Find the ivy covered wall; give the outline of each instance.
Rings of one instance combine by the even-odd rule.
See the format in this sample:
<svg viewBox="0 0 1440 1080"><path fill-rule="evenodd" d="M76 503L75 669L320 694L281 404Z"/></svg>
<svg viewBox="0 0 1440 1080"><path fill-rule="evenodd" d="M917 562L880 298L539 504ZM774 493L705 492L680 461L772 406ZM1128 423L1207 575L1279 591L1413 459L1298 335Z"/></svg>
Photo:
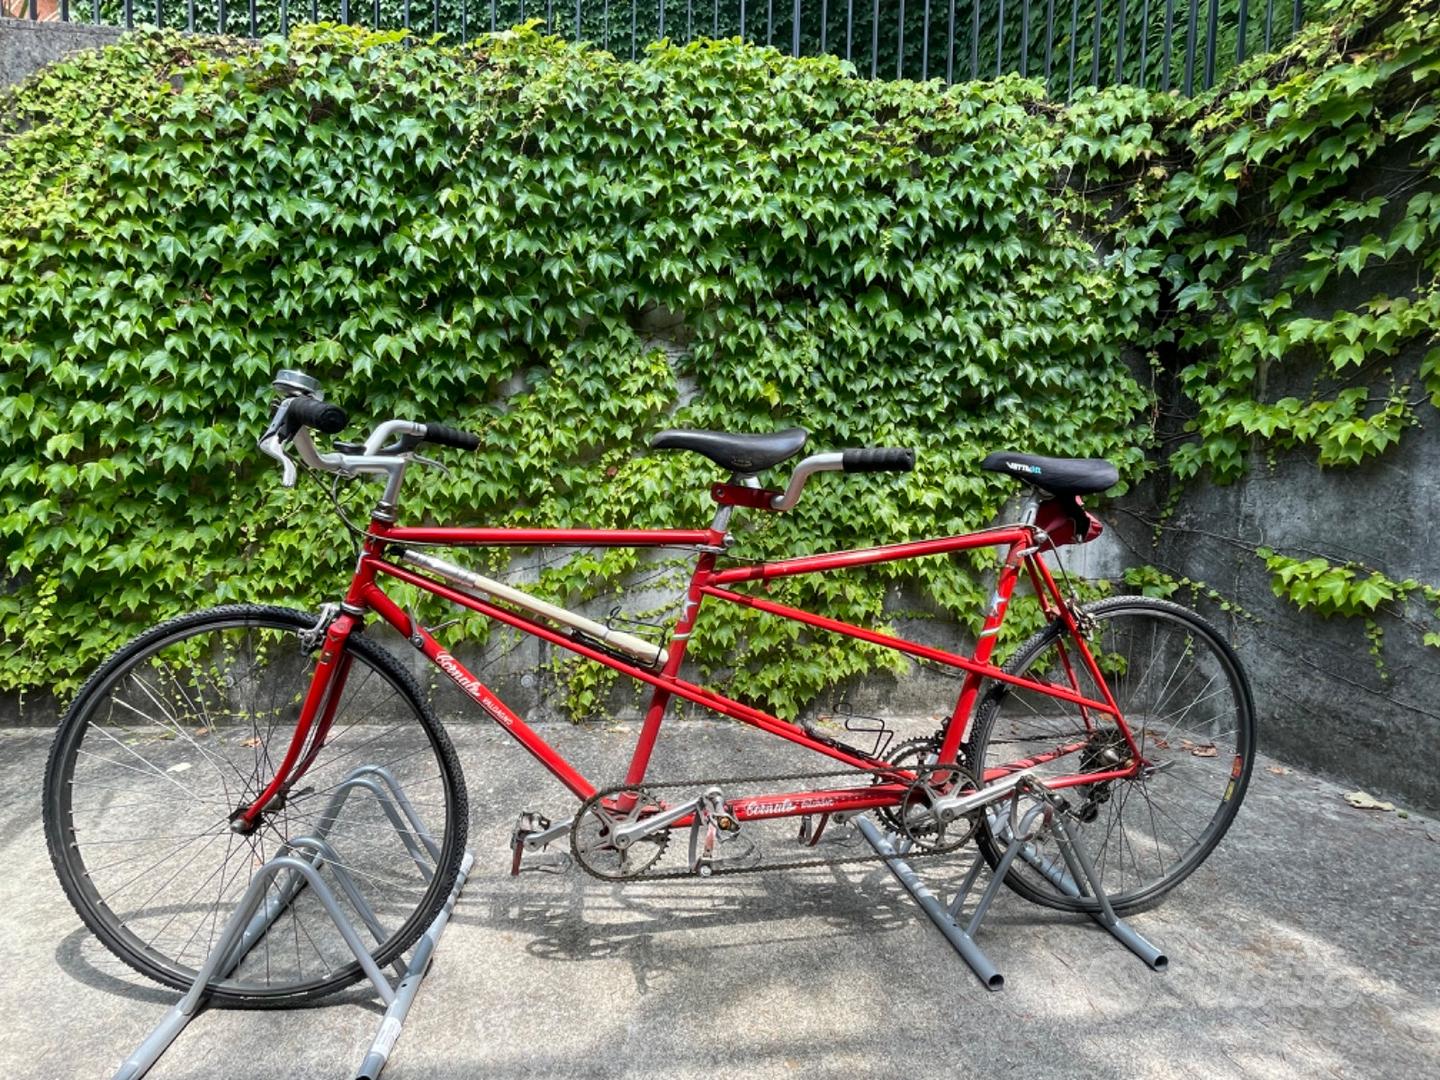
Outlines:
<svg viewBox="0 0 1440 1080"><path fill-rule="evenodd" d="M1435 300L1438 17L1423 4L1366 0L1193 103L1117 88L1054 106L1036 84L1013 78L949 88L852 79L837 59L795 60L730 42L658 49L635 65L523 31L447 49L344 28L311 29L260 44L150 34L46 70L0 104L0 412L8 453L0 468L0 691L70 690L103 653L163 613L226 599L320 602L345 578L352 552L316 485L285 493L254 447L275 368L306 368L355 416L445 419L484 432L482 453L412 479L407 505L430 520L657 525L707 521L709 463L642 449L660 426L809 427L815 447L905 443L921 450L913 476L821 477L797 510L740 529L742 558L915 537L987 524L1010 491L976 464L993 447L1116 459L1130 488L1170 510L1145 524L1152 537L1185 508L1173 492L1235 481L1274 454L1298 454L1310 471L1364 468L1433 411ZM691 654L740 694L792 716L826 687L895 661L739 613L717 611ZM866 623L921 614L968 629L984 602L986 559L933 560L776 585L776 596ZM606 606L597 584L625 574L663 608L669 567L610 552L528 564L546 594ZM558 672L574 709L594 709L603 691L588 667ZM1116 588L1170 589L1165 570L1137 566Z"/></svg>
<svg viewBox="0 0 1440 1080"><path fill-rule="evenodd" d="M1440 556L1431 539L1440 496L1440 242L1440 139L1436 87L1440 79L1440 14L1432 3L1356 4L1338 24L1308 30L1302 47L1249 63L1189 110L1161 187L1133 215L1138 241L1167 249L1155 455L1161 464L1111 517L1136 562L1130 580L1150 592L1223 596L1231 605L1231 628L1256 684L1269 749L1439 809L1440 785L1430 752L1440 735Z"/></svg>
<svg viewBox="0 0 1440 1080"><path fill-rule="evenodd" d="M1008 488L976 467L987 450L1006 445L1114 457L1135 477L1145 462L1135 426L1150 396L1126 359L1152 319L1161 285L1132 259L1097 259L1083 176L1128 152L1122 141L1069 138L1034 85L1012 80L949 90L849 78L835 59L797 60L731 42L660 50L635 66L526 31L451 49L401 45L399 36L319 28L258 46L157 34L52 69L8 100L0 252L16 270L0 287L1 419L12 432L0 521L10 579L0 606L3 684L73 686L86 665L162 612L196 604L261 596L315 603L345 578L352 552L318 487L285 492L253 442L269 411L268 381L281 366L309 370L358 418L435 417L480 430L486 445L448 477L416 470L405 498L413 513L439 520L654 525L708 522L714 466L694 456L643 452L660 427L810 428L815 446L916 445L922 465L911 477L826 478L796 511L742 529L744 557L958 531L988 522ZM715 668L743 661L746 694L790 713L832 680L865 670L878 658L738 614L709 622L695 658ZM786 583L778 596L876 622L897 574L910 574L942 610L969 621L986 596L973 562L928 562ZM545 567L541 589L574 600L603 578L637 569L631 551ZM1142 99L1132 95L1076 114L1121 127Z"/></svg>

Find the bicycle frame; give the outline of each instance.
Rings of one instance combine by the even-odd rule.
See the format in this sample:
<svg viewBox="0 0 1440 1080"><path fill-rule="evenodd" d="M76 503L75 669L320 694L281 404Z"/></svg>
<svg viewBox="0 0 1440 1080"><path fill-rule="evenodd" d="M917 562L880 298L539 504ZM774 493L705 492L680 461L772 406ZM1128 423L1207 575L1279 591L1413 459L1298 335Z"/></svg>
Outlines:
<svg viewBox="0 0 1440 1080"><path fill-rule="evenodd" d="M679 676L685 653L705 599L734 603L966 672L960 694L946 725L937 761L951 764L967 737L984 680L1006 683L1079 706L1088 730L1095 729L1091 713L1111 717L1132 751L1128 767L1044 779L1051 790L1133 776L1142 764L1139 750L1067 603L1040 554L1045 532L1030 524L1004 526L951 537L810 555L717 570L715 565L728 540L721 527L698 530L531 529L399 526L375 517L339 614L329 625L290 746L266 789L236 817L253 827L267 803L298 780L325 741L349 669L345 641L371 611L401 634L580 800L591 798L598 789L517 715L381 588L382 578L393 578L651 685L653 691L623 784L643 783L669 701L674 696L759 729L860 771L877 781L865 786L747 796L728 803L731 814L739 821L816 814L850 813L896 805L915 775ZM466 547L685 547L698 552L683 611L674 627L666 660L656 671L511 610L400 565L386 556L388 547L408 544ZM733 590L732 585L984 548L1006 549L999 576L974 653L965 656ZM1022 572L1030 581L1048 619L1060 619L1079 660L1103 695L1100 701L1083 695L1068 651L1060 651L1066 686L1009 674L990 662L997 636ZM983 784L1078 751L1085 746L1083 740L987 771Z"/></svg>

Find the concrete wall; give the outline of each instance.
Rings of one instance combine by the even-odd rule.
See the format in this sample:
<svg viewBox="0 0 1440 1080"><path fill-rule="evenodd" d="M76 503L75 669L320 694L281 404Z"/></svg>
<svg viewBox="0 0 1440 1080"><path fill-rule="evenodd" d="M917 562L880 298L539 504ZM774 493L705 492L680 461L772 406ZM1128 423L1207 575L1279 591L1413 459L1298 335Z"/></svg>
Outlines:
<svg viewBox="0 0 1440 1080"><path fill-rule="evenodd" d="M1379 659L1371 655L1363 618L1320 618L1273 594L1270 574L1254 549L1265 546L1295 558L1322 556L1333 563L1358 562L1394 579L1440 584L1440 552L1433 527L1440 503L1440 417L1424 406L1422 427L1407 430L1399 446L1363 466L1341 470L1318 470L1311 454L1253 455L1245 480L1225 488L1195 484L1183 492L1176 512L1155 533L1156 503L1140 492L1106 515L1131 558L1205 584L1240 603L1250 617L1226 614L1202 598L1193 605L1222 622L1245 663L1256 693L1261 750L1432 813L1440 807L1440 651L1421 643L1421 633L1437 623L1420 600L1376 618L1384 633Z"/></svg>
<svg viewBox="0 0 1440 1080"><path fill-rule="evenodd" d="M0 17L0 86L18 83L39 68L78 50L103 46L114 42L122 33L120 28L55 22L36 22Z"/></svg>

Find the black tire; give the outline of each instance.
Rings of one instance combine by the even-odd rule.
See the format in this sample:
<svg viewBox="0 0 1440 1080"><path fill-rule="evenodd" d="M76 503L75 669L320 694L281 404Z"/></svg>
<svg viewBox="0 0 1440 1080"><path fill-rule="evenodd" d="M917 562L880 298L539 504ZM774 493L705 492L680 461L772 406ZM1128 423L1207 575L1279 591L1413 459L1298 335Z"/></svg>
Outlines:
<svg viewBox="0 0 1440 1080"><path fill-rule="evenodd" d="M229 812L253 799L288 746L316 651L303 648L298 635L315 624L315 616L277 607L233 605L187 614L154 627L110 657L86 682L59 726L47 763L42 812L51 859L66 894L84 922L110 951L136 971L167 986L189 988L219 930L259 865L273 856L282 840L323 833L380 920L383 942L355 923L382 968L412 945L443 905L456 879L468 829L468 803L456 752L409 674L389 652L356 632L348 638L349 674L328 739L297 787L249 838L228 829ZM302 888L227 978L212 982L211 1002L240 1007L282 1007L322 997L364 977L310 890ZM424 823L434 858L429 878L389 825L376 792L349 779L361 763L389 767ZM353 916L332 869L321 875ZM144 888L120 883L139 867ZM351 794L338 809L329 809L341 786Z"/></svg>
<svg viewBox="0 0 1440 1080"><path fill-rule="evenodd" d="M1209 622L1180 605L1154 598L1132 596L1103 599L1082 608L1094 628L1086 636L1147 765L1137 777L1063 790L1065 821L1088 852L1115 911L1133 912L1153 905L1203 864L1230 827L1246 792L1256 752L1256 723L1250 686L1234 651ZM998 682L991 687L978 709L969 748L979 776L1049 750L1085 743L1084 747L1034 768L1042 776L1105 771L1133 759L1114 724L1087 724L1077 705ZM1093 897L1074 898L1054 879L1064 868L1052 831L1026 847L1007 875L1006 884L1029 900L1054 909L1089 912L1099 907ZM1071 640L1058 620L1021 645L1002 670L1042 680L1057 667L1061 649ZM993 868L1007 848L1004 821L991 814L977 836L981 851ZM1093 700L1101 697L1092 677L1076 663L1079 690ZM1128 824L1123 814L1135 799Z"/></svg>

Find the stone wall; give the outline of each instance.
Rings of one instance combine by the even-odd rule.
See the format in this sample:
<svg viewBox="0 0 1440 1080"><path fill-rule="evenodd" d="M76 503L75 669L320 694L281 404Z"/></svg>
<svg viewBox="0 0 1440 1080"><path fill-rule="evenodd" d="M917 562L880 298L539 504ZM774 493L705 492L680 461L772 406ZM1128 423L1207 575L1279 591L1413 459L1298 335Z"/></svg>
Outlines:
<svg viewBox="0 0 1440 1080"><path fill-rule="evenodd" d="M1152 564L1177 577L1187 577L1237 601L1246 614L1226 614L1200 596L1193 605L1224 624L1248 670L1256 696L1262 751L1433 813L1440 808L1440 782L1435 752L1440 743L1440 652L1420 642L1426 611L1415 601L1403 612L1383 612L1376 619L1384 633L1379 656L1372 656L1363 618L1318 617L1273 594L1270 573L1254 549L1265 546L1296 558L1324 557L1333 563L1358 562L1398 581L1440 582L1440 556L1431 527L1440 505L1440 420L1427 408L1421 427L1408 430L1398 447L1356 469L1320 470L1310 454L1252 455L1248 477L1226 488L1195 483L1183 491L1176 510L1156 531L1156 501L1143 492L1124 500L1106 515L1131 562Z"/></svg>
<svg viewBox="0 0 1440 1080"><path fill-rule="evenodd" d="M0 17L0 86L18 83L39 68L80 49L98 47L114 42L123 31L115 27L56 22L38 22Z"/></svg>

